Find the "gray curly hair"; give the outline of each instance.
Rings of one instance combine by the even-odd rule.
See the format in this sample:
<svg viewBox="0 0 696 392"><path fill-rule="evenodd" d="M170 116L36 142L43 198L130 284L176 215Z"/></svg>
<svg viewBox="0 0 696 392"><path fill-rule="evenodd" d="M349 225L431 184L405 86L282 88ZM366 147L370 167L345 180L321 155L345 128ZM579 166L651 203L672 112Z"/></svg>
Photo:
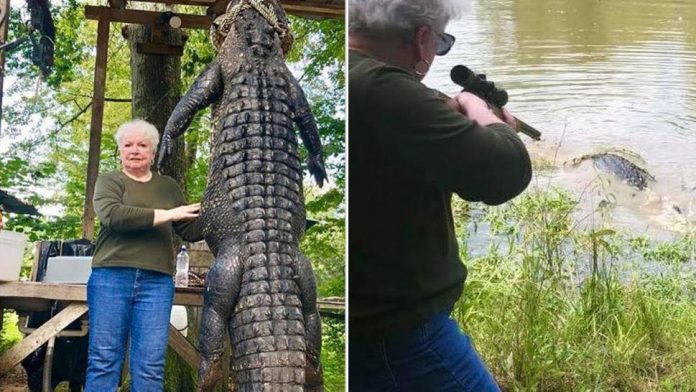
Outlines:
<svg viewBox="0 0 696 392"><path fill-rule="evenodd" d="M443 29L450 20L460 17L468 7L469 0L349 0L349 34L360 34L384 39L395 38L407 42L413 38L416 30L419 26L429 26L436 29Z"/></svg>
<svg viewBox="0 0 696 392"><path fill-rule="evenodd" d="M114 135L117 144L120 150L123 146L123 139L126 133L131 132L139 132L144 137L150 141L153 147L153 151L156 151L159 141L159 134L156 127L147 121L140 119L137 119L130 121L123 124L119 127Z"/></svg>

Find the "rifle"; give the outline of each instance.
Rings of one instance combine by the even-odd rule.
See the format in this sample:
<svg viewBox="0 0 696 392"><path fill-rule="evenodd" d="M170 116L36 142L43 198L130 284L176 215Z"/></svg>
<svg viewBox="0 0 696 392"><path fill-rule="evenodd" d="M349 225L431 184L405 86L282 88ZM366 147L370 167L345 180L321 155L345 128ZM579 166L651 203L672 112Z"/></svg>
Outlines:
<svg viewBox="0 0 696 392"><path fill-rule="evenodd" d="M486 80L486 74L476 74L466 66L462 65L456 65L451 69L450 76L452 81L463 88L463 90L471 93L477 96L486 102L497 116L502 119L502 108L508 101L508 95L506 91L502 89L496 88L494 83ZM540 140L541 132L517 118L515 118L517 126L516 130L525 134L535 140Z"/></svg>

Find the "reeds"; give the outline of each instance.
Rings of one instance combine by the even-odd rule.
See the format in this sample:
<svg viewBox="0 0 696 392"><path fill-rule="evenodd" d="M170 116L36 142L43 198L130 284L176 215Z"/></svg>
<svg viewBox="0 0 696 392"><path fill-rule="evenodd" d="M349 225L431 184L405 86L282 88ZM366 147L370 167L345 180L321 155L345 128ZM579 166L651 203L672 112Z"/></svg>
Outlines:
<svg viewBox="0 0 696 392"><path fill-rule="evenodd" d="M606 227L597 227L573 216L577 202L566 192L556 189L541 192L528 192L517 200L501 207L489 208L478 219L476 226L488 228L491 239L487 252L477 257L469 257L464 246L462 256L470 270L464 293L454 310L454 316L473 338L477 348L505 391L696 391L696 270L693 266L695 235L690 233L672 242L654 243L643 237L631 237ZM467 227L458 227L464 244L472 226L470 222Z"/></svg>

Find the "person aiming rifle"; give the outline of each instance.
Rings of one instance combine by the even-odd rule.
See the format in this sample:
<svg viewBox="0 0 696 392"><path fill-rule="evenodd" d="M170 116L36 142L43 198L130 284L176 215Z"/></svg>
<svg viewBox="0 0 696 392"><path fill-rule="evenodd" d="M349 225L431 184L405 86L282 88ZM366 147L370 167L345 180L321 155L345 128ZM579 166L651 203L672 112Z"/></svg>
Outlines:
<svg viewBox="0 0 696 392"><path fill-rule="evenodd" d="M456 39L444 31L447 23L462 13L463 0L350 0L349 5L349 168L349 390L354 391L499 391L497 384L477 354L469 339L450 316L453 305L461 295L467 272L460 258L453 222L451 199L453 192L465 199L495 205L510 200L526 188L533 174L527 149L514 130L516 122L509 112L501 110L502 120L493 113L486 102L471 92L462 92L449 99L420 83L436 55L446 55Z"/></svg>

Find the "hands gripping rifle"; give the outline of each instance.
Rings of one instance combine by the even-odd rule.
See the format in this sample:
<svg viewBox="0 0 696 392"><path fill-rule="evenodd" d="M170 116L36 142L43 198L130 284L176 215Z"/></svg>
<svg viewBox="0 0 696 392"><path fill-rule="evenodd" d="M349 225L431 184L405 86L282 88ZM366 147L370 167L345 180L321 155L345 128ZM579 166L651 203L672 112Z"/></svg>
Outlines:
<svg viewBox="0 0 696 392"><path fill-rule="evenodd" d="M450 75L453 82L462 87L464 91L474 94L486 102L497 116L502 119L502 108L508 101L508 95L505 90L496 88L494 83L486 80L486 75L482 74L476 74L467 67L463 65L457 65L451 69ZM536 140L540 140L541 133L536 129L515 117L517 125L516 130L523 133Z"/></svg>

